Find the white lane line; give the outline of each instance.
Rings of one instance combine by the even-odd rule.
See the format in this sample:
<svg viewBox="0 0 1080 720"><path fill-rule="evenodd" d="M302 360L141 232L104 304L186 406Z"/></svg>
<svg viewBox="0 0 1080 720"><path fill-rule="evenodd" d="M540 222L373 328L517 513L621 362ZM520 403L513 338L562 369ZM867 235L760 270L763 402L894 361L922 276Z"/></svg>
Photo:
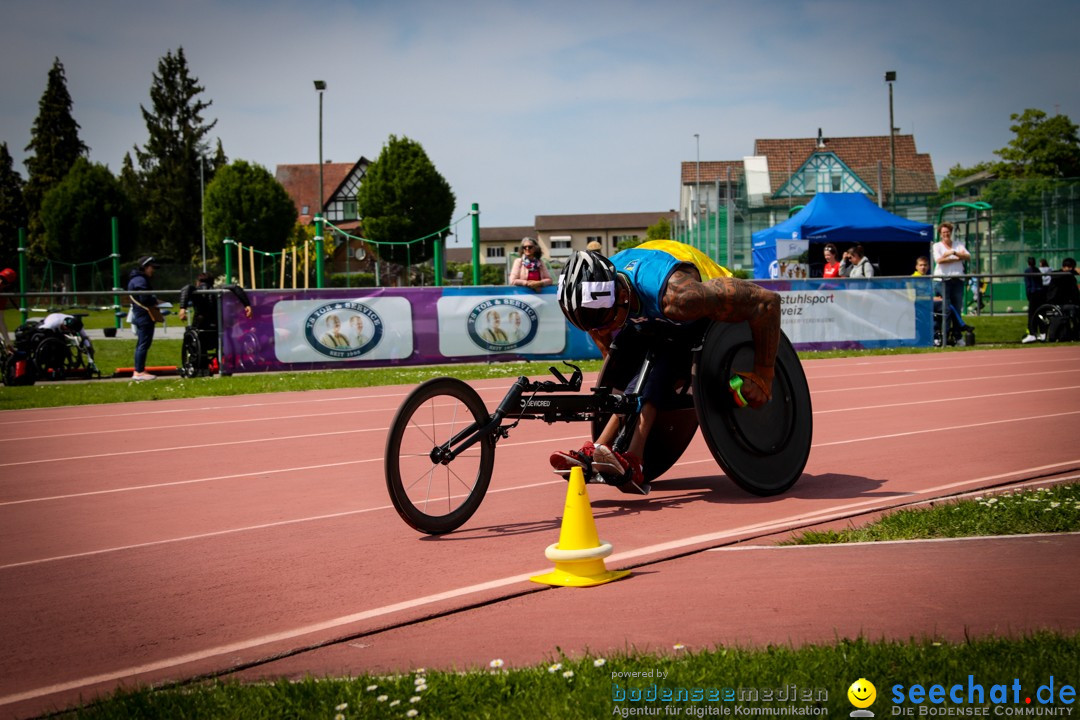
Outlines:
<svg viewBox="0 0 1080 720"><path fill-rule="evenodd" d="M492 580L329 619L325 621L184 654L118 670L33 689L0 698L0 706L52 694L166 669L219 656L243 651L273 643L295 639L304 635L336 629L351 624L409 610L413 610L435 603L493 590L528 581L531 576L546 572L549 568L540 569ZM847 509L877 504L887 505L887 501L878 498L805 515L796 515L773 521L651 545L610 556L610 561L616 562L674 550L681 550L699 544L729 539L737 535L773 529L782 524L802 524L807 517L831 515L843 516ZM939 490L993 480L1057 466L1051 465L954 483L903 495L909 496L932 493Z"/></svg>
<svg viewBox="0 0 1080 720"><path fill-rule="evenodd" d="M739 545L707 549L707 552L740 552L766 550L791 550L795 549L808 550L826 548L879 547L898 545L915 545L980 541L1003 541L1021 539L1046 538L1056 538L1074 536L1080 536L1080 532L1063 532L1059 533L1040 533L1005 535L952 537L944 538L925 538L901 540L892 540L834 543L803 544L797 545Z"/></svg>
<svg viewBox="0 0 1080 720"><path fill-rule="evenodd" d="M839 388L825 389L811 389L811 396L830 393L849 393L856 390L888 390L888 389L936 384L946 384L954 386L971 381L995 380L1011 378L1025 378L1061 374L1075 374L1080 373L1080 367L1073 369L1049 371L1034 373L1028 372L1004 375L957 377L946 377L939 379L927 378L909 382L856 386L847 385ZM816 382L816 378L809 379Z"/></svg>
<svg viewBox="0 0 1080 720"><path fill-rule="evenodd" d="M364 459L317 465L274 469L185 480L91 491L0 502L0 507L40 502L56 501L133 491L152 490L169 487L225 480L236 478L258 477L264 475L322 469L378 461L383 458L368 458ZM528 441L504 442L498 447L515 447L546 443L581 441L581 435Z"/></svg>
<svg viewBox="0 0 1080 720"><path fill-rule="evenodd" d="M136 431L141 433L195 427L202 427L218 425L235 425L241 423L258 423L289 420L297 420L309 418L320 418L347 415L371 413L393 413L397 408L364 408L344 411L325 412L263 417L255 417L213 421L205 420L197 422L165 425L141 426L134 428L129 427L121 428L62 433L57 434L20 437L10 437L0 438L0 442L21 442L60 438L69 438L92 435L97 435L117 433L128 433Z"/></svg>
<svg viewBox="0 0 1080 720"><path fill-rule="evenodd" d="M814 410L814 415L858 411L871 410L937 403L946 403L993 398L1015 395L1025 395L1040 392L1056 393L1065 390L1073 390L1080 389L1080 385L1016 391L1001 392L945 398L924 399L913 401L897 403L885 403L867 406L857 406L823 410Z"/></svg>
<svg viewBox="0 0 1080 720"><path fill-rule="evenodd" d="M874 440L879 440L923 434L975 428L1001 424L1039 420L1080 414L1080 410L1014 418L1009 418L973 423L954 425L950 425L943 427L885 434L871 437L853 438L845 440L817 443L812 443L812 448L827 447Z"/></svg>
<svg viewBox="0 0 1080 720"><path fill-rule="evenodd" d="M322 515L305 517L209 532L100 549L96 550L24 561L0 566L0 571L22 567L138 549L190 541L311 522L315 522L393 509L393 505L383 505ZM496 494L524 490L556 484L565 484L566 480L558 479L505 488L489 489L487 494ZM382 459L372 459L358 462L374 462ZM464 497L463 494L452 496L454 498Z"/></svg>

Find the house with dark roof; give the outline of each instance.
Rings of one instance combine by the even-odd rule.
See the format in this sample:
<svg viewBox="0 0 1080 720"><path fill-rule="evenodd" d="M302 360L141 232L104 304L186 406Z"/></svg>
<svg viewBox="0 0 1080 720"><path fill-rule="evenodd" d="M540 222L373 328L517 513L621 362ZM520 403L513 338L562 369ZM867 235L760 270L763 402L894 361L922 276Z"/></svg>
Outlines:
<svg viewBox="0 0 1080 720"><path fill-rule="evenodd" d="M725 204L729 195L743 207L780 210L804 204L821 192L855 192L865 194L880 205L912 219L926 220L926 202L938 189L930 156L917 151L913 135L895 135L895 172L889 136L825 138L819 129L818 138L755 139L753 155L738 160L715 162L684 161L681 165L680 220L690 225L696 205L699 213L714 212Z"/></svg>

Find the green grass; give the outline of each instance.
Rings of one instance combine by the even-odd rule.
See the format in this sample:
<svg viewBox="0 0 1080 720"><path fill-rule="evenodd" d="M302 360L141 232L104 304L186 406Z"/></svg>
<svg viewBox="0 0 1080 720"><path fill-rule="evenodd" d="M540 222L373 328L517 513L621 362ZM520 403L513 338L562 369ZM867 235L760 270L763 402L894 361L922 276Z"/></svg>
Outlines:
<svg viewBox="0 0 1080 720"><path fill-rule="evenodd" d="M1037 533L1080 532L1080 484L1064 484L1051 487L982 496L974 499L938 502L927 508L904 509L885 515L871 524L842 530L806 531L786 544L821 544Z"/></svg>
<svg viewBox="0 0 1080 720"><path fill-rule="evenodd" d="M852 709L846 690L856 679L865 678L877 686L877 699L871 708L879 718L891 717L892 686L965 684L969 675L985 687L987 705L991 686L1020 680L1023 696L1032 696L1054 676L1056 692L1080 678L1080 635L1041 634L1012 639L978 639L960 643L936 642L932 639L898 642L843 640L831 645L773 646L763 649L723 648L675 648L678 638L661 654L621 654L604 658L557 659L536 666L479 671L466 674L413 670L394 677L363 676L352 679L313 679L257 684L218 682L120 694L108 700L63 716L93 719L150 718L310 718L315 719L438 718L446 720L486 718L536 719L620 717L623 710L651 708L660 716L700 717L711 709L803 707L816 705L829 711L819 717L845 717ZM680 688L714 693L775 690L795 685L799 693L810 692L817 702L740 701L659 702L617 701L615 683L620 690L675 692ZM661 671L666 678L612 678L612 672ZM666 705L678 710L677 714L663 710ZM514 653L508 639L507 655Z"/></svg>

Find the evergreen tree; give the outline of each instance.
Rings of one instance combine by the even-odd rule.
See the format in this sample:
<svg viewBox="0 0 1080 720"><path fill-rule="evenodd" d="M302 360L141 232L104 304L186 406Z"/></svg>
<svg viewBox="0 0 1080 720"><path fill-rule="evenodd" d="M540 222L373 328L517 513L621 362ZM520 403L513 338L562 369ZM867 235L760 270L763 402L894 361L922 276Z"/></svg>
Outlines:
<svg viewBox="0 0 1080 720"><path fill-rule="evenodd" d="M27 226L27 213L23 193L24 182L20 174L14 170L13 161L8 149L7 143L1 143L0 148L0 267L14 267L18 248L18 230Z"/></svg>
<svg viewBox="0 0 1080 720"><path fill-rule="evenodd" d="M150 137L143 149L135 148L140 168L141 186L138 201L142 224L143 248L181 262L188 262L201 253L201 229L200 158L207 155L206 136L217 122L204 123L203 113L212 103L197 98L205 90L190 73L184 52L181 47L175 55L170 51L159 62L150 91L152 110L140 106Z"/></svg>
<svg viewBox="0 0 1080 720"><path fill-rule="evenodd" d="M408 138L391 135L376 161L371 164L357 193L358 210L361 217L365 237L378 241L392 241L400 244L377 246L380 259L405 265L424 262L432 256L435 238L432 233L441 232L444 239L451 219L456 200L448 182L436 169L419 143ZM425 237L424 242L404 244Z"/></svg>
<svg viewBox="0 0 1080 720"><path fill-rule="evenodd" d="M132 213L134 218L138 219L142 218L144 205L142 182L141 177L135 167L130 153L126 153L123 160L119 180L121 188L128 199ZM135 249L134 255L145 255L155 251L151 248L144 247L141 231L141 223L137 221L131 229L131 246Z"/></svg>
<svg viewBox="0 0 1080 720"><path fill-rule="evenodd" d="M41 204L46 193L65 177L77 158L85 156L89 149L79 138L79 126L72 116L72 100L67 88L63 64L56 58L48 76L47 86L39 104L39 113L33 124L31 142L24 150L34 153L24 161L29 175L24 191L29 227L28 252L35 257L42 257L47 242L40 214Z"/></svg>

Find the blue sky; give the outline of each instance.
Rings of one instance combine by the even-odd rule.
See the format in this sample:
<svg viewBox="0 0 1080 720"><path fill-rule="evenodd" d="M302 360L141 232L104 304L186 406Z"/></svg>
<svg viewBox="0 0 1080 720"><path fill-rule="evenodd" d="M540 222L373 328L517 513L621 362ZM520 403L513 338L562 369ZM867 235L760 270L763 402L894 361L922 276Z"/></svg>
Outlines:
<svg viewBox="0 0 1080 720"><path fill-rule="evenodd" d="M418 2L195 0L176 2L113 0L4 0L0 14L0 134L24 175L25 147L54 56L64 62L75 115L92 158L118 172L124 153L147 138L138 105L149 105L149 87L160 56L181 46L212 105L207 114L230 159L244 159L267 167L318 160L318 100L311 81L325 79L323 157L337 162L376 157L391 133L419 141L456 193L459 217L476 201L484 225L530 225L537 214L651 211L677 207L680 162L695 160L699 133L701 160L732 160L751 154L754 138L826 137L888 134L888 93L882 74L895 69L894 106L897 127L915 135L918 151L930 153L939 177L954 165L994 159L993 152L1011 140L1009 115L1033 107L1080 121L1080 42L1080 3L1071 0L1014 2L832 0L828 1L586 0Z"/></svg>

